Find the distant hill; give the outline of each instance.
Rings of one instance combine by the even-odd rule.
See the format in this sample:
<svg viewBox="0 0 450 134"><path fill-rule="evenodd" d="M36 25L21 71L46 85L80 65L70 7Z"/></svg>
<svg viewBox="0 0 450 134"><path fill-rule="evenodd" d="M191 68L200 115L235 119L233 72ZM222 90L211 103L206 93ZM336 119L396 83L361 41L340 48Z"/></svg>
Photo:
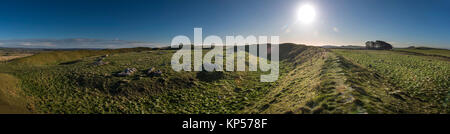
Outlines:
<svg viewBox="0 0 450 134"><path fill-rule="evenodd" d="M365 49L365 47L363 46L355 46L351 45L343 46L337 46L329 45L325 45L323 46L319 46L323 48L334 49Z"/></svg>
<svg viewBox="0 0 450 134"><path fill-rule="evenodd" d="M409 47L406 49L412 49L425 50L449 50L447 49L441 48L437 48L425 47Z"/></svg>

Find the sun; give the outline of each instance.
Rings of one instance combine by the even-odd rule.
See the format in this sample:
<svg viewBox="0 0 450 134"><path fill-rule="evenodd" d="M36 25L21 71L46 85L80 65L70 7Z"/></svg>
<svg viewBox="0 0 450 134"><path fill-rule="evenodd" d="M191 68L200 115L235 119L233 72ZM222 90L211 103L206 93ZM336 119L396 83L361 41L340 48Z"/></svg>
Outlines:
<svg viewBox="0 0 450 134"><path fill-rule="evenodd" d="M316 11L314 7L314 6L308 4L304 4L306 5L303 5L298 9L297 14L298 20L305 24L308 24L313 23L316 17Z"/></svg>

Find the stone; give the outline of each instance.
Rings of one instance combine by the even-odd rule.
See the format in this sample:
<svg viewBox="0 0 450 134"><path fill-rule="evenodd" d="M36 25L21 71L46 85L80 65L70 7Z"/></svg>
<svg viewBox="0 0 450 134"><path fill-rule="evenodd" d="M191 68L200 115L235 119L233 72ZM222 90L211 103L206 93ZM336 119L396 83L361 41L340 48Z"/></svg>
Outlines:
<svg viewBox="0 0 450 134"><path fill-rule="evenodd" d="M118 73L117 76L121 77L130 76L134 74L134 73L138 71L136 68L128 68L126 69L122 72Z"/></svg>
<svg viewBox="0 0 450 134"><path fill-rule="evenodd" d="M162 71L160 70L156 70L158 71L153 72L153 76L162 76Z"/></svg>
<svg viewBox="0 0 450 134"><path fill-rule="evenodd" d="M155 70L154 66L153 68L152 66L149 70L148 68L147 75L151 75Z"/></svg>
<svg viewBox="0 0 450 134"><path fill-rule="evenodd" d="M147 71L147 75L149 75L151 77L158 76L162 76L162 74L163 74L161 70L157 70L153 67L151 68Z"/></svg>
<svg viewBox="0 0 450 134"><path fill-rule="evenodd" d="M97 61L93 63L93 65L100 66L105 65L110 63L108 62L106 62L100 59L101 60L97 60Z"/></svg>

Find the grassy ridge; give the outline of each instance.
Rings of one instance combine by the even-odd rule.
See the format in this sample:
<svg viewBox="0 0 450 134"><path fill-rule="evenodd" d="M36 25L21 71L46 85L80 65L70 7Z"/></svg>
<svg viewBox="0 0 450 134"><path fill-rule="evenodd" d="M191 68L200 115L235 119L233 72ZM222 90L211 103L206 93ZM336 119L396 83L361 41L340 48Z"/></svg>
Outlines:
<svg viewBox="0 0 450 134"><path fill-rule="evenodd" d="M287 70L285 74L281 76L277 82L277 86L272 89L265 95L264 94L264 99L257 101L254 105L247 107L245 111L251 113L301 113L301 107L305 105L306 101L316 96L317 94L316 90L314 90L314 86L318 84L319 82L320 69L323 64L324 60L324 56L326 56L326 50L320 48L301 46L303 47L291 46L287 46L279 49L286 54L279 57L283 57L284 62L284 69L282 70Z"/></svg>
<svg viewBox="0 0 450 134"><path fill-rule="evenodd" d="M263 99L259 101L253 106L246 108L247 112L254 113L298 113L307 114L312 113L316 114L325 113L421 113L420 108L408 105L407 101L414 103L414 100L405 100L397 98L394 93L389 90L393 88L384 79L380 77L378 73L370 71L324 49L307 48L298 55L286 60L290 61L288 66L290 71L285 74L278 82L277 86L268 93Z"/></svg>
<svg viewBox="0 0 450 134"><path fill-rule="evenodd" d="M81 50L77 51L60 51L44 52L29 57L18 59L13 61L13 63L17 64L36 65L50 65L65 62L77 60L79 60L85 57L100 55L110 54L110 52L106 51L100 51L84 50Z"/></svg>

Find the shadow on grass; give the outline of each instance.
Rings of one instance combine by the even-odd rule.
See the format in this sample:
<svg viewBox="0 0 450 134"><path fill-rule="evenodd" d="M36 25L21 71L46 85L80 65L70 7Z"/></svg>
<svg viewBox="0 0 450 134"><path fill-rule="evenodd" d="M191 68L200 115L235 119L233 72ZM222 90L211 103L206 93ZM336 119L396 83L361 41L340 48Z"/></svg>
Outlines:
<svg viewBox="0 0 450 134"><path fill-rule="evenodd" d="M224 78L225 76L224 72L215 71L211 72L205 71L200 71L202 72L198 72L196 76L197 79L202 81L209 82L216 81Z"/></svg>

